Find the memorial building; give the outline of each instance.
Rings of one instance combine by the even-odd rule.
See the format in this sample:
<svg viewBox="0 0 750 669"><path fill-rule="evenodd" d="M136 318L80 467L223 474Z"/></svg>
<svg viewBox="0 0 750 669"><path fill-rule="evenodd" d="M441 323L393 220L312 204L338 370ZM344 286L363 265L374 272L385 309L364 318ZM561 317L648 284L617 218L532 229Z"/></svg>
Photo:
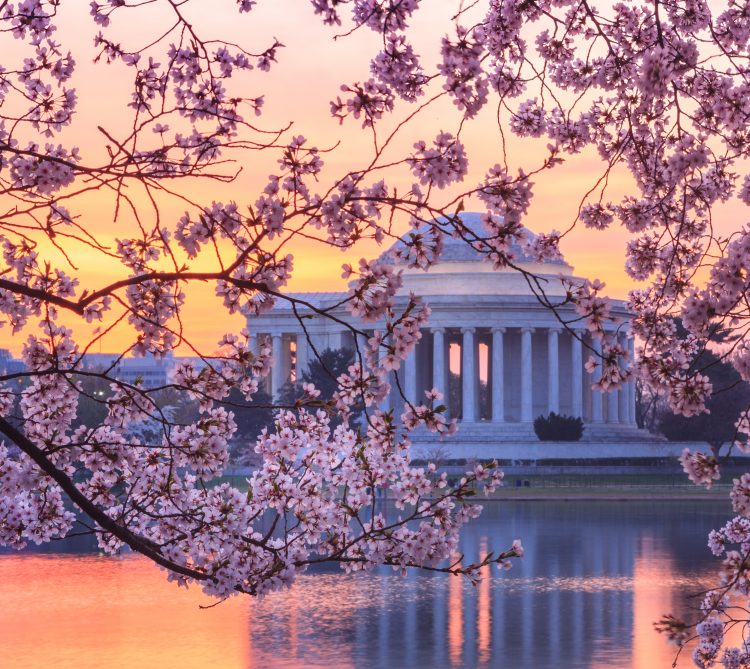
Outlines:
<svg viewBox="0 0 750 669"><path fill-rule="evenodd" d="M559 308L558 315L540 303L523 274L511 268L496 269L465 241L446 237L440 260L426 271L398 262L393 251L400 241L380 257L402 272L403 284L398 297L406 304L410 292L422 297L432 310L428 328L423 329L421 341L399 372L399 382L405 396L414 401L422 401L425 390L435 387L443 391L450 415L459 419L459 433L444 444L450 453L502 457L516 453L562 453L566 447L541 445L533 431L533 419L553 412L582 418L585 425L583 443L576 447L587 458L603 444L610 444L609 451L628 453L627 446L639 441L638 454L657 455L645 442L654 447L654 438L636 427L634 382L630 381L621 388L605 394L591 388L596 377L587 373L584 363L598 344L579 326L576 337L560 324L578 319L571 304ZM353 334L334 321L297 306L297 315L288 301L279 300L271 311L248 319L248 331L257 339L270 338L275 361L268 389L275 397L285 382L298 377L305 369L314 352L345 347L354 348ZM542 263L533 260L519 247L514 249L516 265L539 278L550 301L562 303L565 289L559 276L573 276L573 268L562 260ZM330 314L367 332L378 328L378 323L357 322L340 303L347 297L345 292L313 292L293 294L323 310L334 306ZM625 302L614 300L610 314L616 318L610 330L632 354L634 347ZM462 222L479 236L486 236L478 213L463 213ZM404 400L393 390L384 408L400 409ZM415 441L430 446L432 436L416 436ZM304 316L304 331L298 316Z"/></svg>

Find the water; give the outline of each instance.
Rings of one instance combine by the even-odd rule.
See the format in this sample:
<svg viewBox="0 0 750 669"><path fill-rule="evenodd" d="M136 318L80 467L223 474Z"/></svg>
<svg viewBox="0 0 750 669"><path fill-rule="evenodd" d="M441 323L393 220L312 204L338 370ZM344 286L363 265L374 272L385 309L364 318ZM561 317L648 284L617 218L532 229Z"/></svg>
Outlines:
<svg viewBox="0 0 750 669"><path fill-rule="evenodd" d="M386 569L370 575L344 575L334 567L303 576L291 591L275 593L261 602L240 596L206 611L198 606L211 603L197 588L181 589L165 581L164 574L139 556L108 558L88 552L85 540L55 546L70 552L0 555L0 667L11 669L172 669L226 669L319 667L368 669L490 667L654 669L671 666L675 652L651 626L665 612L685 613L698 602L687 597L710 584L716 564L706 548L706 533L729 515L727 502L554 502L496 502L487 504L482 518L465 530L461 546L467 560L475 559L480 550L505 548L517 536L523 540L528 555L509 572L485 569L484 580L475 588L461 578L415 572L404 578ZM692 666L687 656L678 665Z"/></svg>

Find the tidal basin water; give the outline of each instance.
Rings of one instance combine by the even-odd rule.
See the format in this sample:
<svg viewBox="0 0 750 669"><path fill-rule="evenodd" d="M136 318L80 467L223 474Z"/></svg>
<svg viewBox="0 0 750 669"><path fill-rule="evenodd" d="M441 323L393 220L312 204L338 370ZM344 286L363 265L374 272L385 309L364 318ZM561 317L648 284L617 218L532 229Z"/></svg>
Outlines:
<svg viewBox="0 0 750 669"><path fill-rule="evenodd" d="M525 668L615 668L654 669L670 667L675 653L651 626L665 612L685 613L699 601L688 596L710 585L717 565L706 547L706 533L730 516L728 502L489 502L482 516L462 534L462 550L470 561L484 549L501 549L520 536L528 554L508 573L487 569L477 588L460 578L414 572L404 577L385 569L372 574L344 575L335 567L302 576L291 590L274 594L261 601L239 596L208 610L198 606L212 603L196 588L182 589L166 582L164 574L137 555L114 558L96 555L84 542L57 543L56 551L0 555L0 667L7 669L172 669L223 669L315 667L368 669L490 667ZM678 666L693 666L686 654Z"/></svg>

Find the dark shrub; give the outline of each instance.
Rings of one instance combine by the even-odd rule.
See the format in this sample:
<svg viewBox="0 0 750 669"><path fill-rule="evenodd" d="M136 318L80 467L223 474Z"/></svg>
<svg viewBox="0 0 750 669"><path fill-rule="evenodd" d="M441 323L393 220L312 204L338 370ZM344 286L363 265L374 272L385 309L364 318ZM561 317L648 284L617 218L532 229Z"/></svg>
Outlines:
<svg viewBox="0 0 750 669"><path fill-rule="evenodd" d="M546 417L540 415L534 422L534 430L538 438L542 441L579 441L582 436L584 427L581 417L576 417L561 415L552 412Z"/></svg>

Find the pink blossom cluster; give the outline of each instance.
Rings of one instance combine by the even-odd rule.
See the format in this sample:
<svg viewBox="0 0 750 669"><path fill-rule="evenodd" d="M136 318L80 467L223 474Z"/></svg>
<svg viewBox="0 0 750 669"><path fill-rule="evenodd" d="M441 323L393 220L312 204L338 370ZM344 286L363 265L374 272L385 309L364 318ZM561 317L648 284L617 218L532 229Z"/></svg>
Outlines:
<svg viewBox="0 0 750 669"><path fill-rule="evenodd" d="M23 548L29 542L43 544L55 538L65 537L73 525L75 515L65 508L64 499L58 488L36 469L34 463L23 457L15 458L10 457L7 447L0 443L0 480L3 484L3 494L0 499L0 544L14 548Z"/></svg>
<svg viewBox="0 0 750 669"><path fill-rule="evenodd" d="M585 367L588 372L593 375L596 373L597 380L592 383L592 387L604 391L620 388L624 382L631 378L632 372L626 366L630 354L619 342L616 337L606 335L598 342L601 350L597 355L590 356L586 362Z"/></svg>
<svg viewBox="0 0 750 669"><path fill-rule="evenodd" d="M456 29L456 41L452 41L447 37L443 38L441 45L442 62L438 66L438 72L446 79L443 88L454 98L454 103L469 118L474 117L487 102L489 89L487 77L483 72L480 60L483 50L481 43L464 28L459 25Z"/></svg>
<svg viewBox="0 0 750 669"><path fill-rule="evenodd" d="M440 226L424 222L412 216L410 223L414 231L408 233L402 237L402 246L395 251L399 260L406 262L411 267L428 268L438 260L443 250L443 233Z"/></svg>
<svg viewBox="0 0 750 669"><path fill-rule="evenodd" d="M417 406L407 402L406 409L400 420L406 429L413 430L421 426L426 426L428 430L443 437L453 435L457 430L457 419L449 420L444 414L446 407L442 404L437 404L443 397L441 392L436 389L431 389L425 392L427 403ZM494 486L488 484L487 494L493 491L502 478L502 472L496 469L493 475L499 477ZM484 470L474 472L478 481L484 480Z"/></svg>
<svg viewBox="0 0 750 669"><path fill-rule="evenodd" d="M384 181L380 180L368 185L362 183L363 175L355 173L350 173L340 180L327 198L323 199L318 196L312 198L312 214L309 221L313 227L325 230L327 243L339 248L349 248L362 238L371 237L380 243L385 237L384 229L379 223L384 202L387 202L391 194Z"/></svg>
<svg viewBox="0 0 750 669"><path fill-rule="evenodd" d="M79 156L75 150L70 154L60 145L46 144L43 150L31 143L25 151L17 153L8 161L11 177L18 187L34 191L42 195L49 195L71 184L74 180L74 168Z"/></svg>
<svg viewBox="0 0 750 669"><path fill-rule="evenodd" d="M547 263L562 262L563 258L559 248L561 235L559 231L554 230L549 233L543 233L536 235L532 238L526 240L524 247L525 253L530 257L539 262Z"/></svg>
<svg viewBox="0 0 750 669"><path fill-rule="evenodd" d="M217 238L226 238L239 241L238 235L242 230L242 222L236 203L232 202L226 205L215 202L210 207L204 208L197 220L193 221L191 216L187 213L180 219L175 232L175 239L184 249L190 257L195 257L200 250L201 246L208 243Z"/></svg>
<svg viewBox="0 0 750 669"><path fill-rule="evenodd" d="M388 84L373 79L369 79L362 84L342 85L341 91L350 96L344 101L339 97L330 102L330 113L342 123L349 116L358 119L362 118L362 128L374 127L375 123L394 109L394 101L395 97ZM377 74L383 74L383 66L379 65L377 70Z"/></svg>
<svg viewBox="0 0 750 669"><path fill-rule="evenodd" d="M386 33L406 28L407 21L417 8L420 0L355 0L352 8L354 21L358 24L367 25L373 30L380 33Z"/></svg>
<svg viewBox="0 0 750 669"><path fill-rule="evenodd" d="M407 42L404 34L388 33L385 48L371 61L371 71L373 75L382 85L386 86L401 98L405 100L412 101L423 95L425 85L429 80L423 72L421 66L412 46Z"/></svg>
<svg viewBox="0 0 750 669"><path fill-rule="evenodd" d="M353 315L361 318L366 322L376 321L394 306L394 298L402 283L400 274L395 272L392 265L378 262L370 262L361 258L355 278L350 282L349 296L350 294L349 309ZM348 278L356 274L350 265L344 265L343 278Z"/></svg>
<svg viewBox="0 0 750 669"><path fill-rule="evenodd" d="M441 189L456 181L461 181L466 174L468 169L467 157L462 143L451 134L446 132L440 132L435 139L431 148L422 140L414 144L416 151L407 161L415 176L422 185L434 185Z"/></svg>
<svg viewBox="0 0 750 669"><path fill-rule="evenodd" d="M508 174L506 169L496 163L487 173L484 183L479 186L477 195L484 203L488 210L502 217L503 224L515 226L520 231L520 220L527 211L529 206L532 194L531 183L526 175L521 172L515 179ZM488 219L486 223L491 223L497 219Z"/></svg>
<svg viewBox="0 0 750 669"><path fill-rule="evenodd" d="M605 332L605 326L611 323L610 310L610 302L600 294L606 285L598 280L591 281L587 279L577 284L571 283L570 288L575 297L575 307L578 314L584 319L588 330L598 338L604 337Z"/></svg>
<svg viewBox="0 0 750 669"><path fill-rule="evenodd" d="M724 627L722 621L716 616L711 616L700 622L696 627L696 631L699 637L700 641L693 653L692 658L697 667L709 667L715 665L715 660L721 649L724 637Z"/></svg>
<svg viewBox="0 0 750 669"><path fill-rule="evenodd" d="M424 428L446 437L455 429L434 391L396 416L376 409L428 323L429 309L417 296L400 297L401 277L382 260L343 268L352 285L345 301L351 315L378 324L370 338L354 327L359 355L329 399L308 385L294 410L285 407L255 445L261 461L246 495L228 485L203 485L223 471L234 424L229 397L233 389L252 402L272 365L270 345L243 332L224 336L215 353L176 367L170 389L198 400L200 416L182 425L142 384L125 384L106 369L99 375L110 390L101 424L73 428L87 373L81 361L111 329L129 323L133 354L162 357L191 342L181 320L191 282L210 282L225 312L253 317L283 299L328 319L332 314L284 293L295 266L286 248L298 239L348 250L365 238L381 244L406 228L397 252L410 266L427 269L440 260L445 234L463 241L498 267L519 269L544 306L576 310L567 327L584 328L595 343L587 367L605 391L636 375L644 391L686 416L701 413L714 389L697 361L717 331L730 330L725 358L750 380L749 229L723 233L714 219L721 202L750 203L747 58L750 48L750 19L742 2L716 8L703 0L668 3L489 0L458 4L449 30L435 32L433 49L418 53L411 26L427 4L412 0L311 0L312 13L350 39L364 31L377 33L364 75L342 86L329 111L342 123L351 117L366 129L373 151L354 168L335 173L336 161L321 158L329 151L286 129L253 125L266 106L260 83L282 52L282 42L262 34L257 49L203 36L184 2L163 3L169 19L155 42L117 31L121 14L143 12L148 3L101 0L90 3L98 68L125 67L131 73L130 123L117 130L106 119L91 133L101 144L98 151L80 151L65 142L77 109L75 60L53 37L58 2L22 0L0 8L0 30L18 46L0 70L0 189L3 199L0 313L14 335L28 334L23 352L27 378L0 375L0 425L7 443L0 448L0 542L15 546L65 535L74 520L62 502L65 496L94 519L102 548L112 552L126 543L163 566L180 582L197 581L217 597L241 591L259 594L288 584L311 563L336 560L348 568L438 566L455 550L457 531L480 510L466 501L474 484L494 490L501 475L475 468L453 489L434 469L411 466L409 434ZM557 262L568 230L528 236L523 227L536 183L575 153L601 159L602 175L583 187L575 221L596 234L608 235L619 225L626 236L626 271L637 284L628 296L639 359L635 361L617 337L603 282L563 279L560 303L545 293L544 282L519 264L518 249L537 262ZM712 549L724 556L723 586L746 594L747 474L734 483L731 499L740 518L711 535ZM242 151L264 152L275 166L262 191L241 202L199 202L194 177L240 184L241 168L231 160ZM722 597L707 598L695 658L697 666L747 664L747 648L724 647ZM469 124L490 110L499 124L496 152L481 181L469 187ZM118 260L124 273L109 285L81 286L77 274L79 249ZM117 240L100 239L80 216L92 194L111 197ZM443 98L455 106L457 123L430 141L407 135ZM716 457L687 451L680 461L693 482L710 487L721 473ZM459 213L475 199L485 207L481 234L462 225ZM388 488L402 512L397 522L383 517L376 495ZM67 325L76 317L100 326L84 346ZM483 559L504 566L524 551L516 542L508 551ZM746 411L736 424L740 449L750 433ZM534 150L509 153L506 133ZM663 628L681 639L686 629L673 620ZM256 2L237 0L235 12L247 15ZM349 424L355 409L365 408L361 427ZM172 197L186 213L174 222ZM628 193L618 198L614 184L629 183ZM415 183L405 188L398 182L410 173ZM137 190L153 208L138 206ZM396 148L406 135L411 151Z"/></svg>
<svg viewBox="0 0 750 669"><path fill-rule="evenodd" d="M679 459L681 465L691 481L697 485L702 485L709 489L713 486L714 481L719 480L720 476L719 463L715 456L699 451L692 451L685 447Z"/></svg>

